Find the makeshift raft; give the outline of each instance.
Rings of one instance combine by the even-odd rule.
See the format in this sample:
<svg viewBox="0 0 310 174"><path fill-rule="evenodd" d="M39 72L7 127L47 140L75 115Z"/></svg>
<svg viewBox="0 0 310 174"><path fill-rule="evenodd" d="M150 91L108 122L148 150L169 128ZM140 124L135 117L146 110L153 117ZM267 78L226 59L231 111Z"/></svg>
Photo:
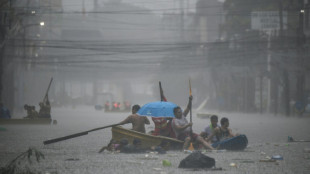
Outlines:
<svg viewBox="0 0 310 174"><path fill-rule="evenodd" d="M222 141L218 142L212 144L212 147L217 148L220 150L222 149L231 150L243 150L247 147L248 143L248 140L246 136L244 135L240 135L238 136L226 139Z"/></svg>
<svg viewBox="0 0 310 174"><path fill-rule="evenodd" d="M184 142L179 140L167 137L159 136L155 136L147 134L142 133L124 128L120 126L115 126L117 127L112 127L112 139L119 141L123 138L124 138L128 139L129 143L132 143L134 139L139 139L141 140L142 148L149 148L153 146L157 146L161 144L162 143L167 142L169 145L169 149L174 150L178 150L183 148L183 144Z"/></svg>
<svg viewBox="0 0 310 174"><path fill-rule="evenodd" d="M9 125L7 124L13 125L18 124L16 125L21 124L28 124L26 125L31 124L40 125L40 124L44 125L53 124L57 124L57 121L55 120L53 120L49 118L44 118L28 119L2 119L1 117L0 121L0 125Z"/></svg>

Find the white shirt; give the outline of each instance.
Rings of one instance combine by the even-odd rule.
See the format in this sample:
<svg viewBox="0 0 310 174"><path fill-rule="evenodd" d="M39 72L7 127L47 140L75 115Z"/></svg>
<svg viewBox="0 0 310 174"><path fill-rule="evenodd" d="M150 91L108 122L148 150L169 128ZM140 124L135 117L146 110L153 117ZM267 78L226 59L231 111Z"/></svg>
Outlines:
<svg viewBox="0 0 310 174"><path fill-rule="evenodd" d="M172 123L172 127L176 135L177 138L180 134L185 133L189 133L190 131L190 127L185 128L187 129L182 130L178 130L177 131L176 126L183 126L188 124L188 122L184 115L182 113L182 117L179 119L177 118L173 118Z"/></svg>
<svg viewBox="0 0 310 174"><path fill-rule="evenodd" d="M213 128L211 124L205 128L203 132L207 133L208 135L209 136L210 136L215 128ZM217 141L217 140L216 136L213 136L212 140L213 142ZM218 124L217 127L220 127Z"/></svg>

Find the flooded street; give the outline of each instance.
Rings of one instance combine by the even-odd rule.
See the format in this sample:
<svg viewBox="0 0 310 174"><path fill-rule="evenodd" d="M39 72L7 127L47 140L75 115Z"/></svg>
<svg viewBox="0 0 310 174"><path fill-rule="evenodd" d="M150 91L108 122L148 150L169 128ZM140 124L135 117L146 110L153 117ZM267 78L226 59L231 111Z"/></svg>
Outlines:
<svg viewBox="0 0 310 174"><path fill-rule="evenodd" d="M117 123L127 117L130 113L104 113L104 111L97 111L92 107L83 107L73 108L54 108L52 111L53 118L58 121L58 125L1 125L0 138L0 166L2 167L21 153L26 151L29 147L33 147L40 151L45 155L45 159L37 163L33 162L33 166L43 173L55 173L59 174L70 173L82 174L89 173L162 173L223 173L303 173L305 174L310 172L310 152L304 152L304 149L310 148L310 142L296 143L287 143L287 137L291 136L298 140L310 140L309 116L304 118L260 115L254 114L218 113L219 117L227 117L230 121L230 126L235 133L241 133L247 135L249 142L248 147L243 151L238 152L228 151L202 151L206 155L215 158L216 162L216 167L221 167L223 171L196 171L181 169L178 168L179 162L189 154L179 151L169 151L165 154L161 155L157 154L151 154L147 157L143 154L112 154L108 152L98 153L99 149L108 143L111 138L111 128L91 132L87 135L74 138L48 145L43 145L43 141L89 130L95 128ZM193 131L199 134L205 126L209 124L209 119L201 119L196 117L196 113L193 111ZM260 160L274 155L281 155L284 159L277 162L260 162ZM162 160L168 160L173 164L169 167L162 166ZM153 129L154 125L152 122L145 128L148 132ZM235 163L237 167L231 167L230 163ZM131 125L124 126L130 128Z"/></svg>
<svg viewBox="0 0 310 174"><path fill-rule="evenodd" d="M190 0L157 1L149 0L0 0L0 170L0 174L30 173L35 174L100 174L104 173L153 174L211 173L288 174L310 174L310 168L310 0L304 0ZM104 110L119 111L130 110L135 103L141 105L156 101L167 101L179 105L185 110L188 101L193 110L192 117L193 131L199 135L210 123L209 118L201 119L196 115L200 113L215 114L220 118L227 117L233 133L246 134L249 146L243 151L221 151L201 150L202 153L215 159L217 168L222 169L214 171L178 169L178 164L192 152L176 151L169 151L165 154L123 154L106 152L98 153L101 148L109 143L112 136L111 127L99 130L95 129L121 122L131 113L127 112L104 112ZM57 125L33 125L34 120L28 125L16 125L20 118L39 118L34 122L49 121L50 116L57 121ZM42 142L78 133L81 136L46 145ZM16 170L20 164L20 171L3 172L4 167L9 164ZM180 128L174 125L174 129L183 131L192 124L182 124ZM166 126L165 121L157 121L156 126L158 130ZM159 117L168 116L147 111L147 116ZM150 117L151 124L146 126L146 132L152 131L155 127ZM135 126L144 132L139 124L142 119L138 117ZM163 166L163 160L171 161L171 166ZM38 163L36 159L41 156L39 151L46 157ZM270 159L278 155L284 159L276 161ZM288 142L289 136L300 142ZM7 125L1 122L6 121L15 124ZM132 125L128 124L123 126L130 129ZM153 137L146 142L157 139Z"/></svg>

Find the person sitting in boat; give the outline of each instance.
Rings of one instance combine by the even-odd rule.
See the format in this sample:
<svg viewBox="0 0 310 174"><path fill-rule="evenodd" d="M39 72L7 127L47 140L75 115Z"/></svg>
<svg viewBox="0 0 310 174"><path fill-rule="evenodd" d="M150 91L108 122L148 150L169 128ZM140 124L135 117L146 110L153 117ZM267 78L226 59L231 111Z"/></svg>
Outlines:
<svg viewBox="0 0 310 174"><path fill-rule="evenodd" d="M105 111L109 111L110 109L110 102L108 101L106 101L104 105L104 109Z"/></svg>
<svg viewBox="0 0 310 174"><path fill-rule="evenodd" d="M213 149L213 147L206 141L200 136L198 134L194 133L191 131L191 127L193 124L188 122L186 118L186 116L188 113L191 106L191 101L193 97L191 95L189 98L189 102L186 109L185 109L183 113L181 109L179 106L175 107L173 111L175 116L172 121L172 127L175 133L176 133L177 139L184 141L183 149L186 150L188 149L192 140L195 142L202 144L204 148L209 149Z"/></svg>
<svg viewBox="0 0 310 174"><path fill-rule="evenodd" d="M118 106L117 102L113 101L112 104L112 111L116 111L117 110L117 106Z"/></svg>
<svg viewBox="0 0 310 174"><path fill-rule="evenodd" d="M27 116L23 118L33 119L38 118L38 113L35 109L35 106L30 106L26 104L25 103L24 108L27 112Z"/></svg>
<svg viewBox="0 0 310 174"><path fill-rule="evenodd" d="M51 106L49 101L48 98L43 102L40 102L39 105L40 106L39 115L40 118L51 118L51 113L50 115L51 111Z"/></svg>
<svg viewBox="0 0 310 174"><path fill-rule="evenodd" d="M218 125L218 116L216 115L212 115L210 118L210 120L211 124L209 126L205 127L205 129L201 132L200 136L201 136L206 139L211 135L215 128L220 127L220 125ZM211 139L211 142L216 142L217 140L215 136Z"/></svg>
<svg viewBox="0 0 310 174"><path fill-rule="evenodd" d="M3 102L0 102L0 118L11 119L11 117L9 109L4 106Z"/></svg>
<svg viewBox="0 0 310 174"><path fill-rule="evenodd" d="M132 108L132 115L130 115L124 120L119 123L120 124L132 123L132 130L137 131L143 133L147 132L145 130L145 124L147 124L149 125L150 123L147 117L145 116L140 116L136 114L140 108L140 106L138 105L134 105Z"/></svg>
<svg viewBox="0 0 310 174"><path fill-rule="evenodd" d="M116 110L119 111L121 110L121 103L119 102L117 102L117 106Z"/></svg>
<svg viewBox="0 0 310 174"><path fill-rule="evenodd" d="M24 110L28 111L27 112L27 114L25 118L30 118L31 116L31 109L29 105L25 104L24 106Z"/></svg>
<svg viewBox="0 0 310 174"><path fill-rule="evenodd" d="M154 151L158 153L159 154L166 154L166 151L170 149L170 143L168 141L164 140L157 146L151 146L150 149L152 151Z"/></svg>
<svg viewBox="0 0 310 174"><path fill-rule="evenodd" d="M164 136L172 138L176 138L176 136L172 128L171 122L172 124L172 119L170 118L154 117L152 117L153 123L154 121L155 128L153 132L152 131L152 135L156 136L161 135L159 136Z"/></svg>
<svg viewBox="0 0 310 174"><path fill-rule="evenodd" d="M107 150L111 152L120 152L123 147L127 145L128 145L128 139L125 138L121 139L118 143L116 140L112 139L110 141L108 145L101 148L98 153L100 153L104 151L105 150Z"/></svg>
<svg viewBox="0 0 310 174"><path fill-rule="evenodd" d="M220 120L221 127L220 125L220 127L216 127L210 136L208 136L207 141L210 141L214 138L212 137L216 137L216 142L222 141L222 140L233 137L238 136L234 134L233 134L231 129L229 127L229 122L228 118L224 117Z"/></svg>
<svg viewBox="0 0 310 174"><path fill-rule="evenodd" d="M147 151L141 147L142 145L142 143L140 139L135 138L132 143L133 144L128 144L122 147L123 148L119 151L122 153L143 153Z"/></svg>
<svg viewBox="0 0 310 174"><path fill-rule="evenodd" d="M38 112L36 110L35 106L31 106L31 112L32 118L38 118L39 116Z"/></svg>

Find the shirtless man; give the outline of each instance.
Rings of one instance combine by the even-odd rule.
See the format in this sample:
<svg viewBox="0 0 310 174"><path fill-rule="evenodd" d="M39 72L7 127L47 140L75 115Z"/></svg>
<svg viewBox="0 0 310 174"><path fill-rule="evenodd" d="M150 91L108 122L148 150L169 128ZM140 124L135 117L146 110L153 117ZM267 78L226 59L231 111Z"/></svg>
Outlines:
<svg viewBox="0 0 310 174"><path fill-rule="evenodd" d="M145 116L140 116L136 114L137 112L140 108L140 106L138 105L134 105L132 108L132 115L129 115L126 119L119 123L120 124L132 123L132 130L137 131L143 133L147 132L145 130L145 124L147 124L149 125L150 123L147 117Z"/></svg>

